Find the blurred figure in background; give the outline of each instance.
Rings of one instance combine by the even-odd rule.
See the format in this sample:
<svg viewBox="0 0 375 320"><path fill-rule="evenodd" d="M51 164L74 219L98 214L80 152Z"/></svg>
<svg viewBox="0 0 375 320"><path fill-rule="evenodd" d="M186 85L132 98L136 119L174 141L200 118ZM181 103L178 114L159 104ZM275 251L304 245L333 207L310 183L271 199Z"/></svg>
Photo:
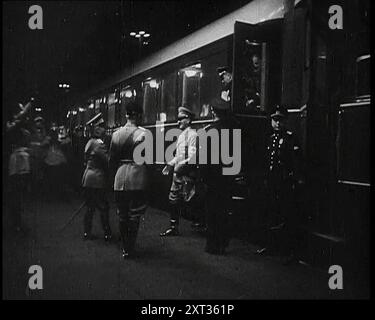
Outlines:
<svg viewBox="0 0 375 320"><path fill-rule="evenodd" d="M45 179L45 169L46 169L44 160L47 154L50 144L51 138L47 135L45 127L45 120L39 116L34 119L34 122L32 130L30 146L31 150L32 181L32 191L35 192L39 191L41 192L46 191L40 188L45 185L41 182Z"/></svg>
<svg viewBox="0 0 375 320"><path fill-rule="evenodd" d="M93 216L96 208L100 211L101 222L104 233L104 240L109 241L112 235L109 223L109 204L107 198L107 192L106 188L108 184L108 150L104 142L105 132L104 121L102 117L100 117L93 122L94 128L92 138L88 141L84 150L86 165L82 180L83 191L87 207L87 211L84 217L84 240L93 239L92 232L92 228Z"/></svg>
<svg viewBox="0 0 375 320"><path fill-rule="evenodd" d="M28 125L28 114L31 108L31 102L33 99L24 106L19 104L21 110L14 115L6 124L6 140L11 146L11 152L8 164L8 172L9 176L8 191L9 193L7 199L9 202L9 206L11 217L12 226L17 232L25 230L22 220L22 216L25 208L25 201L28 194L29 188L31 170L29 150L28 147L30 139L30 132L26 129Z"/></svg>
<svg viewBox="0 0 375 320"><path fill-rule="evenodd" d="M44 160L46 176L46 183L48 186L48 191L49 195L53 198L66 198L66 172L67 160L61 148L60 143L58 139L58 126L53 122L49 134L50 140L49 147L46 156Z"/></svg>

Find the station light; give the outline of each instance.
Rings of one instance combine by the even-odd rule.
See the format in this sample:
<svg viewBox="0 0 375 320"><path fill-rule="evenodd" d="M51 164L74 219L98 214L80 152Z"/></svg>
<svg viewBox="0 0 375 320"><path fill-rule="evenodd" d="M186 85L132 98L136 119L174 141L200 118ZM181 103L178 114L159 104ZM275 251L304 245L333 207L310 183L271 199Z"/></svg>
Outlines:
<svg viewBox="0 0 375 320"><path fill-rule="evenodd" d="M135 36L136 34L136 32L130 32L130 36Z"/></svg>
<svg viewBox="0 0 375 320"><path fill-rule="evenodd" d="M73 110L72 113L73 115L77 115L77 111L75 110Z"/></svg>
<svg viewBox="0 0 375 320"><path fill-rule="evenodd" d="M142 36L140 34L136 34L135 36L136 38L140 38Z"/></svg>
<svg viewBox="0 0 375 320"><path fill-rule="evenodd" d="M140 36L141 35L144 35L145 33L145 31L139 31Z"/></svg>
<svg viewBox="0 0 375 320"><path fill-rule="evenodd" d="M148 33L144 34L145 39L146 38L151 36L149 35L151 34Z"/></svg>
<svg viewBox="0 0 375 320"><path fill-rule="evenodd" d="M80 107L79 108L79 112L84 112L86 110L84 108Z"/></svg>

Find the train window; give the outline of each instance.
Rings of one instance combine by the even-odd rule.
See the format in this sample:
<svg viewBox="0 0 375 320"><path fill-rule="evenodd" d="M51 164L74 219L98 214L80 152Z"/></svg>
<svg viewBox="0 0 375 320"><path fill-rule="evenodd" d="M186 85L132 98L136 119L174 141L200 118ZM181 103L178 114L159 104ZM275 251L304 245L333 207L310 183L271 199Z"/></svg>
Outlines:
<svg viewBox="0 0 375 320"><path fill-rule="evenodd" d="M369 95L370 95L370 56L369 54L367 55L363 55L357 58L356 61L356 68L356 95L358 98L365 97Z"/></svg>
<svg viewBox="0 0 375 320"><path fill-rule="evenodd" d="M241 77L240 79L243 90L243 94L242 111L245 113L256 113L265 112L264 97L265 59L263 59L263 52L265 49L265 44L258 42L246 39L243 54L243 65Z"/></svg>
<svg viewBox="0 0 375 320"><path fill-rule="evenodd" d="M126 106L132 101L134 101L136 92L135 93L135 89L129 85L123 87L120 93L120 124L123 125L126 123Z"/></svg>
<svg viewBox="0 0 375 320"><path fill-rule="evenodd" d="M201 64L199 63L180 70L179 75L179 82L178 105L187 105L192 111L198 118L201 111L200 100L200 82L203 75L201 68Z"/></svg>
<svg viewBox="0 0 375 320"><path fill-rule="evenodd" d="M176 102L175 98L176 92L176 73L171 73L166 75L161 82L161 108L160 113L158 119L160 121L176 121Z"/></svg>
<svg viewBox="0 0 375 320"><path fill-rule="evenodd" d="M157 119L159 112L160 114L159 91L160 83L155 79L148 78L143 84L143 103L144 123L149 124L154 123L159 119Z"/></svg>

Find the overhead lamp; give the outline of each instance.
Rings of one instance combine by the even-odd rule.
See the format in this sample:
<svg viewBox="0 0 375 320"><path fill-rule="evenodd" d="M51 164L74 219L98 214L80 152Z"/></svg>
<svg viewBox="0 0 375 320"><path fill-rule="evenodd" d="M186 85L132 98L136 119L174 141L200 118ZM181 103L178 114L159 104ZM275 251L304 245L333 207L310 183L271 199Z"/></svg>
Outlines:
<svg viewBox="0 0 375 320"><path fill-rule="evenodd" d="M157 88L158 86L158 84L156 80L154 79L150 81L149 84L151 88Z"/></svg>
<svg viewBox="0 0 375 320"><path fill-rule="evenodd" d="M144 36L145 38L150 37L150 34L149 33L145 33Z"/></svg>
<svg viewBox="0 0 375 320"><path fill-rule="evenodd" d="M145 33L145 31L139 31L140 36L141 35L144 35Z"/></svg>
<svg viewBox="0 0 375 320"><path fill-rule="evenodd" d="M197 71L195 70L185 70L185 73L187 77L194 77L197 73Z"/></svg>
<svg viewBox="0 0 375 320"><path fill-rule="evenodd" d="M134 32L130 32L130 36L135 36L137 34Z"/></svg>
<svg viewBox="0 0 375 320"><path fill-rule="evenodd" d="M133 95L131 90L126 90L125 93L125 97L127 98L131 98Z"/></svg>
<svg viewBox="0 0 375 320"><path fill-rule="evenodd" d="M136 38L140 38L142 36L140 34L136 34L135 36Z"/></svg>

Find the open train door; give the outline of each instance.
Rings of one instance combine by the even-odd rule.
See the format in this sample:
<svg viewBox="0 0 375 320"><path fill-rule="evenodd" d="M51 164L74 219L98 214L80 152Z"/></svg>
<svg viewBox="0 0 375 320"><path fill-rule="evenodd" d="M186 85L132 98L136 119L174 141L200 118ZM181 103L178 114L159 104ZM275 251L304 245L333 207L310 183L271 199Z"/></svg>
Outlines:
<svg viewBox="0 0 375 320"><path fill-rule="evenodd" d="M266 169L266 150L267 138L270 133L270 123L269 116L273 106L280 103L282 71L282 41L283 19L268 21L254 25L240 22L236 22L234 28L232 97L231 101L233 112L238 120L241 128L241 140L242 172L236 181L242 181L241 186L236 185L233 197L233 203L240 226L245 228L244 233L249 235L249 228L260 229L265 211L265 198L264 181Z"/></svg>

